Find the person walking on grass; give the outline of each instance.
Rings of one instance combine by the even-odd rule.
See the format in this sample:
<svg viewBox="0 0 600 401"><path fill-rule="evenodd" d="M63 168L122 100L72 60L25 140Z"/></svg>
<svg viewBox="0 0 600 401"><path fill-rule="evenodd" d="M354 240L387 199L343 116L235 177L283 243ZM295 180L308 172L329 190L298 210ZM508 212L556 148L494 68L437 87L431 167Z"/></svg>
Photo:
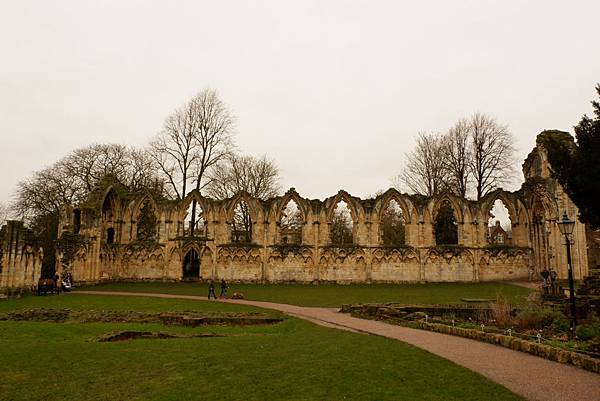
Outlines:
<svg viewBox="0 0 600 401"><path fill-rule="evenodd" d="M221 283L220 298L223 298L227 299L227 294L228 286L225 280L226 279L222 279Z"/></svg>
<svg viewBox="0 0 600 401"><path fill-rule="evenodd" d="M211 294L215 300L217 298L215 292L215 288L213 280L209 280L208 293L208 299L211 299Z"/></svg>

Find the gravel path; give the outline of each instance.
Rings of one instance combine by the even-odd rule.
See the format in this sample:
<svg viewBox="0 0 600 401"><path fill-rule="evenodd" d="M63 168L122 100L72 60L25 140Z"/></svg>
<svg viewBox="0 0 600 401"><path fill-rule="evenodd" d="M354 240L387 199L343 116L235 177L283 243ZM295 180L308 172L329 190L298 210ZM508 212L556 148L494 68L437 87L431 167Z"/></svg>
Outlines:
<svg viewBox="0 0 600 401"><path fill-rule="evenodd" d="M587 401L600 401L600 375L580 369L498 346L459 337L398 326L376 321L356 318L340 313L335 308L325 308L303 307L292 305L258 301L238 300L219 300L219 302L235 303L277 310L292 316L304 319L320 325L355 332L368 333L402 341L428 351L481 374L530 400L541 401L564 401L568 400ZM73 294L142 296L196 300L207 300L207 297L165 294L100 291L77 291Z"/></svg>

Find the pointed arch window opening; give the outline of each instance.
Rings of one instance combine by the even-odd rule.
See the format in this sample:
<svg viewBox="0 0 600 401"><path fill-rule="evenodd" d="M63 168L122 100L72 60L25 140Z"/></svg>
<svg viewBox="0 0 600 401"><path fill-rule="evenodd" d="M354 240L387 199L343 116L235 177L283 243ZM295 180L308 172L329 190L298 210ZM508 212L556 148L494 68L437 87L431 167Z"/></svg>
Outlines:
<svg viewBox="0 0 600 401"><path fill-rule="evenodd" d="M156 217L155 211L153 206L149 199L147 199L142 203L138 212L136 237L138 241L157 241L157 224L158 220Z"/></svg>
<svg viewBox="0 0 600 401"><path fill-rule="evenodd" d="M73 214L73 233L75 234L79 234L81 227L81 210L79 209L74 209Z"/></svg>
<svg viewBox="0 0 600 401"><path fill-rule="evenodd" d="M406 220L403 211L398 202L394 199L391 199L386 205L381 215L380 224L381 243L385 246L401 246L406 244L406 229L405 231Z"/></svg>
<svg viewBox="0 0 600 401"><path fill-rule="evenodd" d="M104 222L112 222L115 218L115 202L116 204L115 196L112 190L111 190L104 200L102 207L102 218Z"/></svg>
<svg viewBox="0 0 600 401"><path fill-rule="evenodd" d="M458 245L458 225L453 207L448 200L444 200L437 213L434 226L434 236L436 245Z"/></svg>
<svg viewBox="0 0 600 401"><path fill-rule="evenodd" d="M182 236L187 237L193 236L196 237L207 237L207 227L206 220L204 216L204 212L198 202L196 202L195 221L192 221L192 216L193 202L191 202L187 209L183 222Z"/></svg>
<svg viewBox="0 0 600 401"><path fill-rule="evenodd" d="M115 226L117 223L117 219L116 208L117 204L116 196L113 190L110 190L104 199L102 206L102 225L104 232L104 239L107 244L113 244L117 242Z"/></svg>
<svg viewBox="0 0 600 401"><path fill-rule="evenodd" d="M302 237L303 221L302 214L295 200L290 199L282 210L279 227L279 243L285 245L289 244L298 245L302 243Z"/></svg>
<svg viewBox="0 0 600 401"><path fill-rule="evenodd" d="M348 205L345 201L341 200L335 205L330 226L330 240L332 245L350 245L354 243L353 233L354 229L354 223L352 214Z"/></svg>
<svg viewBox="0 0 600 401"><path fill-rule="evenodd" d="M489 215L487 229L487 242L494 245L508 245L512 244L512 222L509 211L504 202L500 199L496 199L489 211Z"/></svg>
<svg viewBox="0 0 600 401"><path fill-rule="evenodd" d="M231 225L231 243L252 243L252 223L249 206L246 201L240 200L236 205L234 209Z"/></svg>

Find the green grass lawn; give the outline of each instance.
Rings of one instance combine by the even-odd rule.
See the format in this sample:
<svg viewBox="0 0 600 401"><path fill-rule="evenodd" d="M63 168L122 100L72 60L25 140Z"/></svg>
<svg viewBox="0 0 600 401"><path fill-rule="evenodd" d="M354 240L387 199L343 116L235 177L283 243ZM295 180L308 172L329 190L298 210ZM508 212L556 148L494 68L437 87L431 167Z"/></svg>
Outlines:
<svg viewBox="0 0 600 401"><path fill-rule="evenodd" d="M29 295L18 299L4 300L0 301L0 313L9 311L36 308L67 308L73 310L105 310L120 311L124 310L165 312L170 311L226 312L243 312L258 311L272 313L278 312L236 304L229 304L217 302L202 302L189 300L166 299L143 297L127 297L77 294L62 294L58 296L54 295L41 296Z"/></svg>
<svg viewBox="0 0 600 401"><path fill-rule="evenodd" d="M279 324L247 327L220 327L188 328L155 324L101 323L82 324L73 322L59 323L0 321L0 399L5 400L246 400L517 400L521 398L479 375L426 352L394 340L324 328L292 317ZM0 311L44 307L75 309L161 311L174 310L221 311L257 311L248 307L207 302L153 299L135 297L70 295L66 296L26 297L19 300L0 301ZM123 329L188 333L217 332L227 337L144 340L108 343L90 341L95 337L111 331Z"/></svg>
<svg viewBox="0 0 600 401"><path fill-rule="evenodd" d="M229 295L235 292L242 292L246 299L253 300L267 301L305 306L337 307L347 303L396 302L410 304L441 304L462 303L461 298L494 299L501 294L512 302L521 303L532 290L510 284L496 283L441 283L419 284L358 284L348 285L326 284L315 285L305 284L242 284L230 283ZM93 286L80 287L89 290L147 292L207 296L207 283L141 282L130 282L128 283L112 283Z"/></svg>

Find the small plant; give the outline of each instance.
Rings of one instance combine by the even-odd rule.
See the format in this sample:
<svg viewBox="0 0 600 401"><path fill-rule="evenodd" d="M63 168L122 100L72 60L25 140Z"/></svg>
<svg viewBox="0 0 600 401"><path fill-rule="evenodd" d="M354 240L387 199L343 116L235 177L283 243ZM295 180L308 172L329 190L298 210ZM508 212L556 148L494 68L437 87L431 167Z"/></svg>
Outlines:
<svg viewBox="0 0 600 401"><path fill-rule="evenodd" d="M589 323L584 325L578 326L576 330L576 334L579 339L584 341L591 340L596 338L600 338L600 318L596 317Z"/></svg>
<svg viewBox="0 0 600 401"><path fill-rule="evenodd" d="M501 293L497 293L497 302L490 305L492 318L495 322L496 326L501 328L510 327L514 325L514 317L512 311L512 307L505 296L504 297Z"/></svg>
<svg viewBox="0 0 600 401"><path fill-rule="evenodd" d="M516 324L522 329L542 329L551 325L555 319L559 319L563 317L563 315L551 309L545 308L535 304L529 304L526 308L521 310L516 317Z"/></svg>
<svg viewBox="0 0 600 401"><path fill-rule="evenodd" d="M550 327L554 332L561 333L569 333L570 331L570 322L568 318L564 316L557 316L553 321Z"/></svg>

